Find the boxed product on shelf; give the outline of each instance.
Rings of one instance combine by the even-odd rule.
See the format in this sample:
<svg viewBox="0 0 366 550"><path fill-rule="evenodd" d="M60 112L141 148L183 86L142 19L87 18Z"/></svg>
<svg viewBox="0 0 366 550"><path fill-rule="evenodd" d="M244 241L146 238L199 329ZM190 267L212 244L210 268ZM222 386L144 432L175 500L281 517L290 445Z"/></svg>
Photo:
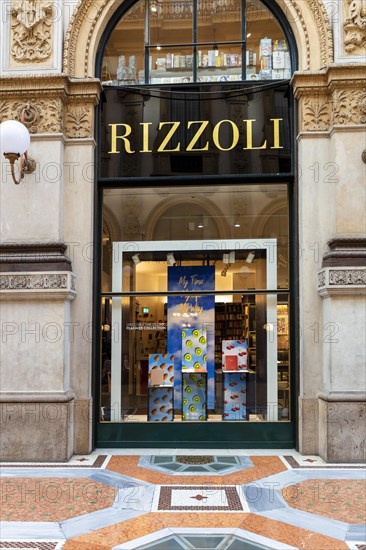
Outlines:
<svg viewBox="0 0 366 550"><path fill-rule="evenodd" d="M284 68L287 69L291 69L291 62L290 53L288 52L284 52Z"/></svg>
<svg viewBox="0 0 366 550"><path fill-rule="evenodd" d="M284 69L285 67L285 52L283 51L276 51L278 52L273 52L272 63L272 68L275 69Z"/></svg>
<svg viewBox="0 0 366 550"><path fill-rule="evenodd" d="M193 66L193 55L186 55L186 67L188 68L192 68Z"/></svg>
<svg viewBox="0 0 366 550"><path fill-rule="evenodd" d="M260 40L260 56L271 56L272 54L272 39L265 37Z"/></svg>
<svg viewBox="0 0 366 550"><path fill-rule="evenodd" d="M216 58L218 55L218 50L208 50L208 67L215 67L216 65Z"/></svg>
<svg viewBox="0 0 366 550"><path fill-rule="evenodd" d="M182 370L182 420L192 420L205 421L207 418L207 373L185 373Z"/></svg>
<svg viewBox="0 0 366 550"><path fill-rule="evenodd" d="M187 370L206 370L207 366L207 328L186 328L182 330L182 371Z"/></svg>
<svg viewBox="0 0 366 550"><path fill-rule="evenodd" d="M226 367L227 356L237 356L238 371L247 369L247 344L246 340L222 340L222 367L225 371Z"/></svg>
<svg viewBox="0 0 366 550"><path fill-rule="evenodd" d="M271 70L272 68L272 58L269 56L262 56L261 59L261 71L267 70Z"/></svg>
<svg viewBox="0 0 366 550"><path fill-rule="evenodd" d="M257 57L256 52L253 51L255 50L248 50L246 53L246 65L249 66L256 66L256 61Z"/></svg>
<svg viewBox="0 0 366 550"><path fill-rule="evenodd" d="M149 393L148 416L148 421L158 421L165 422L174 420L173 391L173 387L161 387L158 386L154 387L150 387L148 391Z"/></svg>
<svg viewBox="0 0 366 550"><path fill-rule="evenodd" d="M266 69L268 70L261 70L259 74L260 74L260 80L270 80L272 77L272 70L270 69Z"/></svg>
<svg viewBox="0 0 366 550"><path fill-rule="evenodd" d="M172 68L173 66L173 60L174 54L168 53L166 55L166 69L168 70Z"/></svg>
<svg viewBox="0 0 366 550"><path fill-rule="evenodd" d="M164 385L174 385L174 355L168 354L164 354L154 353L149 355L148 362L148 386L156 385L155 381L158 380L156 379L154 373L159 370L162 374L162 380Z"/></svg>
<svg viewBox="0 0 366 550"><path fill-rule="evenodd" d="M238 369L238 357L237 355L233 355L227 354L225 357L225 370L230 371L237 371Z"/></svg>
<svg viewBox="0 0 366 550"><path fill-rule="evenodd" d="M166 68L166 59L165 57L163 58L157 58L156 61L156 69L159 70L165 70Z"/></svg>
<svg viewBox="0 0 366 550"><path fill-rule="evenodd" d="M228 373L224 373L223 386L223 421L231 421L247 420L247 373L233 372Z"/></svg>
<svg viewBox="0 0 366 550"><path fill-rule="evenodd" d="M228 54L228 58L229 60L228 65L231 67L238 67L239 65L239 58L238 54Z"/></svg>
<svg viewBox="0 0 366 550"><path fill-rule="evenodd" d="M284 78L286 79L290 79L292 75L291 69L290 68L286 68L285 70L284 68Z"/></svg>
<svg viewBox="0 0 366 550"><path fill-rule="evenodd" d="M275 69L277 70L272 70L272 79L283 79L285 78L284 73L285 70L283 69Z"/></svg>
<svg viewBox="0 0 366 550"><path fill-rule="evenodd" d="M201 65L199 66L204 67L208 67L208 54L202 54Z"/></svg>
<svg viewBox="0 0 366 550"><path fill-rule="evenodd" d="M283 40L274 40L273 43L273 52L278 51L288 51L288 48L287 43L285 39L281 39Z"/></svg>

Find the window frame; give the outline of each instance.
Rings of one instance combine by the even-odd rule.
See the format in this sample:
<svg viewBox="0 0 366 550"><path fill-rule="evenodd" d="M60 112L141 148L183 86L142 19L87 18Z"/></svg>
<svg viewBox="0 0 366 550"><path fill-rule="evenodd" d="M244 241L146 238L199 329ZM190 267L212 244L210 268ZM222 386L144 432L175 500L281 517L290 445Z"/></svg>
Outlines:
<svg viewBox="0 0 366 550"><path fill-rule="evenodd" d="M291 65L291 75L297 69L298 63L298 57L295 37L291 27L283 12L278 5L270 0L260 0L263 5L272 13L283 33L287 42L290 55ZM96 76L101 79L103 62L106 47L111 36L115 28L121 19L139 0L125 0L112 16L103 34L96 57ZM160 88L181 86L181 84L153 84L149 83L149 48L153 47L150 41L149 11L147 7L145 12L144 45L144 61L145 83L129 84L129 87L138 88L151 87L156 88ZM192 22L193 38L192 43L182 44L164 44L164 48L188 45L192 46L194 58L192 70L193 74L192 82L183 83L186 86L195 86L199 83L201 85L212 85L212 82L198 82L197 75L196 50L198 45L211 45L212 42L205 43L197 41L197 10L198 0L192 0L193 4L193 13ZM242 34L242 41L233 41L221 42L219 44L242 45L242 59L245 59L246 53L246 0L241 0L242 10L241 30ZM242 82L248 82L246 79L246 63L242 63L242 78ZM263 83L276 82L276 80L269 79L263 81ZM150 0L145 0L147 6ZM220 82L215 82L215 84L220 84ZM237 83L241 81L234 81Z"/></svg>

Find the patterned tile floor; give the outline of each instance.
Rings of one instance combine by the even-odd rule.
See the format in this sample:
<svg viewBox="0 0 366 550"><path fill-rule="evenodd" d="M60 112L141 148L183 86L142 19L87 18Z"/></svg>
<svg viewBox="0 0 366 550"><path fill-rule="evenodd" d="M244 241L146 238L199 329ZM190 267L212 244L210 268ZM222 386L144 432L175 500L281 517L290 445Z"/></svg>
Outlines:
<svg viewBox="0 0 366 550"><path fill-rule="evenodd" d="M73 457L68 463L38 464L1 464L0 550L17 548L41 550L144 550L235 550L280 549L336 550L341 549L366 550L366 465L345 464L329 465L316 456L303 456L295 451L245 450L195 450L159 449L113 450L103 449L86 456Z"/></svg>

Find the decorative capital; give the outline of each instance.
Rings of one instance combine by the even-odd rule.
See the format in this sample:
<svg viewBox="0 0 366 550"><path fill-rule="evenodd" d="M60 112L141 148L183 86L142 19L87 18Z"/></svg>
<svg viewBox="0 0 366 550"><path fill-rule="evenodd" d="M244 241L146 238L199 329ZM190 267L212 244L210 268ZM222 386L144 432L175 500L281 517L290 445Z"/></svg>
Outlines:
<svg viewBox="0 0 366 550"><path fill-rule="evenodd" d="M333 65L324 71L295 72L292 81L295 97L299 102L299 123L300 131L308 133L317 132L329 132L333 127L356 126L366 124L366 94L364 84L366 76L365 65Z"/></svg>

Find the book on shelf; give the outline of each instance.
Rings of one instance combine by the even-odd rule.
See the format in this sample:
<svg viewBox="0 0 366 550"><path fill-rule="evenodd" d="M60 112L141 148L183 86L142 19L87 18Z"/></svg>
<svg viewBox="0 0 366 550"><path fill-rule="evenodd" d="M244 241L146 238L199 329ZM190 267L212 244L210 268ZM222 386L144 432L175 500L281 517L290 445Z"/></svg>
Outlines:
<svg viewBox="0 0 366 550"><path fill-rule="evenodd" d="M238 369L238 356L236 355L231 355L227 354L229 355L225 355L225 362L224 367L226 371L237 371Z"/></svg>

